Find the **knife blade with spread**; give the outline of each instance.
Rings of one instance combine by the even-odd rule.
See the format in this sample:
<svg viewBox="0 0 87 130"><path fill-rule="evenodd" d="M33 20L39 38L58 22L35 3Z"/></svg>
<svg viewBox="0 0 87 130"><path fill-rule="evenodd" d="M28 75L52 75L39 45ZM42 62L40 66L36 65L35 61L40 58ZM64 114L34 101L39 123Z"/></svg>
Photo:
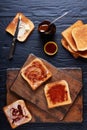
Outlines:
<svg viewBox="0 0 87 130"><path fill-rule="evenodd" d="M21 15L19 15L17 24L14 36L13 35L13 39L10 49L9 56L9 60L13 59L14 51L15 53L16 42L19 30L19 26L21 19Z"/></svg>

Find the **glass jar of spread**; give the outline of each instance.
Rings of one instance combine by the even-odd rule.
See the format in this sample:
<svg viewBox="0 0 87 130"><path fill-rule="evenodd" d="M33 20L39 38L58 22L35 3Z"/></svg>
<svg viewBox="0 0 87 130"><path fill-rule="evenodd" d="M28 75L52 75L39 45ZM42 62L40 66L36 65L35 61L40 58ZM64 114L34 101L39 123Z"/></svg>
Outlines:
<svg viewBox="0 0 87 130"><path fill-rule="evenodd" d="M48 21L45 21L41 22L38 26L38 32L43 36L50 36L51 34L51 36L55 34L56 30L56 28L55 24L50 24L50 22Z"/></svg>

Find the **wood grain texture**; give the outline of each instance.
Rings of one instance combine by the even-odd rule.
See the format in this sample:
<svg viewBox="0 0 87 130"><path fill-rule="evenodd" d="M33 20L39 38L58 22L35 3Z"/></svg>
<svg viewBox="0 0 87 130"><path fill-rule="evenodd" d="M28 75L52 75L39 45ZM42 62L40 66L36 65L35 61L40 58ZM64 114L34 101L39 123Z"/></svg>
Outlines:
<svg viewBox="0 0 87 130"><path fill-rule="evenodd" d="M65 116L63 120L60 122L69 122L67 123L74 122L82 122L83 118L83 96L82 91L81 91L78 96L77 98L73 104L68 112ZM39 123L41 122L45 123L49 122L51 123L55 122L59 123L59 122L55 117L54 119L51 115L44 111L40 109L34 105L29 102L26 101L26 104L30 111L31 111L32 115L32 117L33 117L31 122L32 122L36 123L35 122ZM6 84L7 88L7 105L19 99L20 99L20 97L10 91L10 87L14 81L20 71L19 69L11 69L7 70L7 84L6 82L7 86ZM77 69L79 68L75 69L76 68L69 69L70 68L66 69L61 68L61 70L63 70L66 74L66 71L69 75L70 74L80 81L81 79L82 81L82 74L81 69ZM78 79L77 77L78 74Z"/></svg>
<svg viewBox="0 0 87 130"><path fill-rule="evenodd" d="M22 77L20 73L20 71L15 81L12 85L10 89L11 89L11 91L15 93L21 97L37 106L39 108L45 111L58 120L62 120L67 112L71 106L71 105L69 105L62 107L58 107L53 109L49 109L47 108L47 104L44 94L44 90L43 90L45 83L39 87L36 91L33 91L29 85L27 83ZM43 62L52 74L52 78L47 81L46 83L62 80L62 79L67 81L69 85L70 93L72 101L72 104L75 100L79 93L82 88L82 82L79 82L81 81L75 79L73 76L74 75L68 75L67 73L63 72L63 70L58 69L52 65L50 64L46 61L42 59ZM23 67L29 64L32 60L36 58L36 56L32 54L30 54L25 63L23 66Z"/></svg>

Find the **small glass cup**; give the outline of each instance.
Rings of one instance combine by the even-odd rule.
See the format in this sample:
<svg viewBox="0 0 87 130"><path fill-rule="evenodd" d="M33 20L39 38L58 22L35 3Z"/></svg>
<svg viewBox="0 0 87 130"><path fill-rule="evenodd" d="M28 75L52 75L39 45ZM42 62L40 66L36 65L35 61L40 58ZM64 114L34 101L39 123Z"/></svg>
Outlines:
<svg viewBox="0 0 87 130"><path fill-rule="evenodd" d="M56 30L56 28L55 24L49 24L52 22L48 21L45 21L41 22L38 26L38 32L39 32L41 36L46 36L44 37L53 36L55 34Z"/></svg>

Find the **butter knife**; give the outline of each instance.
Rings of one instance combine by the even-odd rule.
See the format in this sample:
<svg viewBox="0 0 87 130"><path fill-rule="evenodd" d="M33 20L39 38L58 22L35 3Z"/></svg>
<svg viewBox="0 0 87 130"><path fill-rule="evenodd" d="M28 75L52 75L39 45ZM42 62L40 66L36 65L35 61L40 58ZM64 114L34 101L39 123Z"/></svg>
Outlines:
<svg viewBox="0 0 87 130"><path fill-rule="evenodd" d="M14 51L15 53L16 42L19 30L19 24L21 20L21 16L19 15L17 24L14 36L13 37L12 43L10 49L9 56L9 60L13 59Z"/></svg>

